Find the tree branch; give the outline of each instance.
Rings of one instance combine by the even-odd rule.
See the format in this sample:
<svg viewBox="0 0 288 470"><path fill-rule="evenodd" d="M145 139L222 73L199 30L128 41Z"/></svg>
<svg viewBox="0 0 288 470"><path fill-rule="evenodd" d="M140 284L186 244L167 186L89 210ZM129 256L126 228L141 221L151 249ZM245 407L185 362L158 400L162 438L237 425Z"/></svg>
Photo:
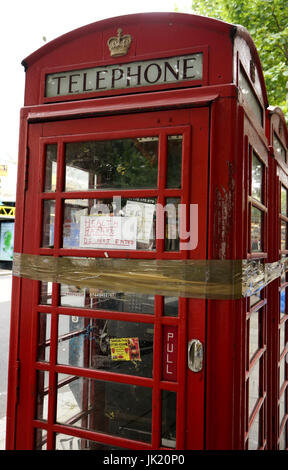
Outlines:
<svg viewBox="0 0 288 470"><path fill-rule="evenodd" d="M278 19L275 12L275 5L273 0L272 15L272 16L275 22L276 26L278 30L278 32L283 32L283 30L280 26ZM283 53L284 53L284 57L287 63L288 63L288 45L286 41L283 45L283 49L281 46L276 45L277 48L278 46Z"/></svg>

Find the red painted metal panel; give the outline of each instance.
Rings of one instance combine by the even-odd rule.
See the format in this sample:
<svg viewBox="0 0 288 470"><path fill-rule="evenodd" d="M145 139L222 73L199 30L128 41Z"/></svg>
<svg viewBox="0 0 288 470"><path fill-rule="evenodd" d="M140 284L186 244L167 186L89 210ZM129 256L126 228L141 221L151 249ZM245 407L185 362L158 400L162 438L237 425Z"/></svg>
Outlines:
<svg viewBox="0 0 288 470"><path fill-rule="evenodd" d="M66 198L112 197L116 192L125 197L158 196L158 201L164 205L167 197L180 197L183 204L198 203L202 212L206 210L206 190L202 195L203 185L207 187L208 163L209 113L206 108L196 110L169 111L155 114L147 113L121 118L121 126L117 116L91 120L38 124L31 124L29 137L30 159L27 189L25 193L25 213L23 253L77 256L104 256L103 250L74 250L62 248L62 201ZM39 286L37 281L20 280L26 294L21 303L19 357L21 361L20 390L16 426L16 448L31 449L34 445L35 428L47 430L47 449L54 449L54 433L58 430L55 420L56 394L56 373L76 374L80 372L71 366L57 365L57 350L58 318L61 313L107 319L107 312L100 310L96 313L86 308L79 312L72 308L59 307L59 286L54 285L51 305L38 305ZM150 448L159 449L162 441L161 408L162 394L166 391L177 392L177 436L176 445L178 449L203 447L203 430L195 443L194 428L189 428L186 422L186 396L192 393L197 395L197 419L202 427L204 411L204 381L196 382L189 371L186 385L187 365L186 361L187 343L192 333L199 334L205 342L205 302L201 301L197 313L187 314L188 303L184 299L179 301L179 317L165 317L163 311L163 297L155 296L156 311L154 316L129 313L109 313L110 319L154 324L154 346L153 379L82 368L80 373L88 378L153 388L152 440ZM63 192L64 170L64 144L68 141L81 141L87 139L134 137L141 135L160 135L159 156L159 184L156 190L84 191L75 193ZM165 189L164 177L167 167L167 152L165 136L176 133L183 135L182 189ZM198 226L204 235L199 240L193 255L187 251L165 252L163 241L156 241L156 252L118 250L110 253L112 257L157 258L185 259L189 256L196 258L205 256L206 227L204 217ZM44 148L47 143L58 143L58 168L56 192L43 192L44 180ZM49 313L51 317L51 339L49 364L37 361L38 333L38 312ZM43 423L35 418L35 401L38 372L49 373L49 399L47 421ZM43 224L43 201L55 200L54 248L41 248L41 235ZM109 442L132 449L149 448L139 442L127 441L111 436ZM107 438L102 434L92 433L82 429L79 436L92 436L105 444ZM59 431L75 434L75 430L60 426ZM189 173L193 176L200 184L190 185ZM186 324L193 316L193 326L191 330L190 321ZM196 156L191 161L191 154ZM187 435L186 426L190 429Z"/></svg>
<svg viewBox="0 0 288 470"><path fill-rule="evenodd" d="M274 280L268 287L270 303L268 303L268 318L271 326L268 331L268 391L268 448L282 450L288 447L287 425L285 430L285 420L287 423L287 393L285 389L287 385L287 363L283 375L284 382L281 389L280 376L280 368L283 368L283 348L280 338L284 338L284 345L287 341L287 273ZM282 203L286 201L282 193L287 191L287 165L288 131L284 116L280 109L270 107L267 112L266 131L269 147L269 184L270 224L274 228L271 234L269 246L269 258L272 262L276 262L287 255L287 246L282 246L283 238L281 223L286 220L287 213ZM279 142L287 156L279 154ZM274 140L278 138L278 145ZM286 408L283 413L283 404ZM279 413L282 408L282 414Z"/></svg>
<svg viewBox="0 0 288 470"><path fill-rule="evenodd" d="M54 72L56 67L61 72L77 68L92 67L99 65L119 64L139 60L153 59L190 53L196 49L206 51L204 55L205 67L205 73L203 84L215 84L232 83L232 67L230 67L233 52L230 37L236 27L215 20L202 18L197 16L168 13L169 14L150 14L130 15L98 22L70 33L48 44L24 60L27 77L31 85L26 88L25 105L39 104L44 101L44 73ZM107 39L115 34L118 28L122 28L123 32L131 34L133 41L123 62L123 57L111 58L107 44ZM108 94L126 94L132 92L127 90L109 91ZM149 89L166 89L167 85L149 87ZM208 56L208 44L209 46L209 59ZM190 43L193 36L193 44ZM208 59L210 63L208 68Z"/></svg>
<svg viewBox="0 0 288 470"><path fill-rule="evenodd" d="M163 328L163 348L162 371L162 378L165 380L175 382L177 381L177 362L178 354L177 356L178 344L178 329L176 326L172 326L164 325Z"/></svg>

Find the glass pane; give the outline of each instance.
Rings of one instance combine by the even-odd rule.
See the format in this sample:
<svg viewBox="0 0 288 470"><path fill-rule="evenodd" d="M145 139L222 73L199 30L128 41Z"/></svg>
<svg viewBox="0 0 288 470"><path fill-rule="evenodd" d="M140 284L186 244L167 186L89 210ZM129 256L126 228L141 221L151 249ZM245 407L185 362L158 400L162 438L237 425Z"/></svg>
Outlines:
<svg viewBox="0 0 288 470"><path fill-rule="evenodd" d="M283 162L286 162L286 152L283 146L278 138L274 132L273 134L273 146L275 150L276 153Z"/></svg>
<svg viewBox="0 0 288 470"><path fill-rule="evenodd" d="M46 146L45 174L45 178L44 189L45 192L51 191L55 191L56 190L56 186L57 164L57 144L50 144Z"/></svg>
<svg viewBox="0 0 288 470"><path fill-rule="evenodd" d="M249 416L250 416L260 396L260 362L258 361L254 366L252 370L249 375Z"/></svg>
<svg viewBox="0 0 288 470"><path fill-rule="evenodd" d="M284 288L282 291L281 289L280 306L280 316L282 316L286 314L286 291Z"/></svg>
<svg viewBox="0 0 288 470"><path fill-rule="evenodd" d="M49 372L45 371L37 371L37 390L36 413L36 418L38 419L47 420L48 414L48 392L49 376Z"/></svg>
<svg viewBox="0 0 288 470"><path fill-rule="evenodd" d="M282 324L279 330L279 353L280 355L283 351L286 345L286 337L285 333L286 327L286 323L285 323L283 324Z"/></svg>
<svg viewBox="0 0 288 470"><path fill-rule="evenodd" d="M286 281L287 278L288 280L287 273L285 270L283 270L281 275L280 282L281 287ZM285 263L285 261L287 257L286 253L281 255L281 260L279 260L283 263Z"/></svg>
<svg viewBox="0 0 288 470"><path fill-rule="evenodd" d="M57 405L57 422L63 424L68 424L90 430L118 436L139 441L151 442L152 404L152 389L140 386L96 380L84 377L69 376L61 375L58 382Z"/></svg>
<svg viewBox="0 0 288 470"><path fill-rule="evenodd" d="M279 445L279 450L286 450L287 446L287 421L284 427L280 436Z"/></svg>
<svg viewBox="0 0 288 470"><path fill-rule="evenodd" d="M83 367L133 375L152 377L153 369L153 351L154 329L153 324L140 323L72 316L60 315L59 320L58 363L67 365Z"/></svg>
<svg viewBox="0 0 288 470"><path fill-rule="evenodd" d="M113 199L65 200L64 207L63 240L63 248L103 249L107 250L114 249L133 249L150 250L155 249L156 202L156 198L146 199L126 199L119 197L114 197Z"/></svg>
<svg viewBox="0 0 288 470"><path fill-rule="evenodd" d="M163 315L166 316L171 316L175 317L178 316L179 297L170 297L166 296L165 298L164 296L164 304Z"/></svg>
<svg viewBox="0 0 288 470"><path fill-rule="evenodd" d="M263 251L262 238L262 214L260 210L253 206L251 208L251 251L254 252L259 252Z"/></svg>
<svg viewBox="0 0 288 470"><path fill-rule="evenodd" d="M176 414L177 404L177 393L169 391L162 391L162 436L161 445L165 447L176 448L176 418L177 412Z"/></svg>
<svg viewBox="0 0 288 470"><path fill-rule="evenodd" d="M39 303L42 304L47 304L51 305L52 303L52 282L47 282L44 281L40 282L40 294Z"/></svg>
<svg viewBox="0 0 288 470"><path fill-rule="evenodd" d="M287 223L283 221L281 221L281 250L286 250L287 248Z"/></svg>
<svg viewBox="0 0 288 470"><path fill-rule="evenodd" d="M65 434L56 434L55 450L63 450L67 451L74 450L125 450L122 448L118 447L101 443L78 437L74 436L70 436Z"/></svg>
<svg viewBox="0 0 288 470"><path fill-rule="evenodd" d="M258 310L257 312L253 312L250 317L250 324L249 345L249 360L251 360L253 356L257 351L259 348L259 316L260 312Z"/></svg>
<svg viewBox="0 0 288 470"><path fill-rule="evenodd" d="M181 180L182 158L182 135L177 135L173 136L168 136L167 147L167 175L166 188L181 188Z"/></svg>
<svg viewBox="0 0 288 470"><path fill-rule="evenodd" d="M286 363L285 358L283 358L280 364L279 369L279 388L281 389L286 379Z"/></svg>
<svg viewBox="0 0 288 470"><path fill-rule="evenodd" d="M38 340L37 361L44 361L49 362L50 349L51 327L51 315L44 313L39 313L39 325L38 336Z"/></svg>
<svg viewBox="0 0 288 470"><path fill-rule="evenodd" d="M261 301L261 291L260 291L253 293L250 297L250 308L260 301Z"/></svg>
<svg viewBox="0 0 288 470"><path fill-rule="evenodd" d="M42 238L42 247L54 248L54 233L55 211L55 201L53 200L44 200L43 205L43 215Z"/></svg>
<svg viewBox="0 0 288 470"><path fill-rule="evenodd" d="M133 294L121 292L110 291L94 288L83 288L61 284L61 299L60 301L62 306L81 307L90 308L96 310L105 310L121 312L135 313L154 314L154 305L155 297L151 295L131 293Z"/></svg>
<svg viewBox="0 0 288 470"><path fill-rule="evenodd" d="M37 429L35 431L35 449L38 450L47 450L47 430Z"/></svg>
<svg viewBox="0 0 288 470"><path fill-rule="evenodd" d="M124 139L101 141L94 141L67 143L65 147L66 167L65 191L90 190L117 188L120 189L126 188L130 189L137 188L157 188L158 160L158 137L140 137L138 138Z"/></svg>
<svg viewBox="0 0 288 470"><path fill-rule="evenodd" d="M248 450L256 450L259 448L260 440L260 419L259 412L255 417L255 418L249 431Z"/></svg>
<svg viewBox="0 0 288 470"><path fill-rule="evenodd" d="M262 163L257 156L256 156L253 151L252 160L252 184L251 193L252 197L253 197L261 202L262 202L263 197L262 192L263 194L263 165Z"/></svg>
<svg viewBox="0 0 288 470"><path fill-rule="evenodd" d="M279 401L279 423L281 426L282 421L286 414L287 411L286 408L287 399L286 401L287 387L286 389L281 395Z"/></svg>
<svg viewBox="0 0 288 470"><path fill-rule="evenodd" d="M239 86L249 106L250 106L261 126L263 126L263 111L251 85L250 84L241 66L239 76Z"/></svg>
<svg viewBox="0 0 288 470"><path fill-rule="evenodd" d="M166 198L165 215L165 251L179 251L179 245L180 241L179 234L180 230L179 229L180 225L179 212L178 214L179 205L181 202L180 198Z"/></svg>
<svg viewBox="0 0 288 470"><path fill-rule="evenodd" d="M287 189L285 188L281 185L281 214L284 214L282 215L287 216Z"/></svg>

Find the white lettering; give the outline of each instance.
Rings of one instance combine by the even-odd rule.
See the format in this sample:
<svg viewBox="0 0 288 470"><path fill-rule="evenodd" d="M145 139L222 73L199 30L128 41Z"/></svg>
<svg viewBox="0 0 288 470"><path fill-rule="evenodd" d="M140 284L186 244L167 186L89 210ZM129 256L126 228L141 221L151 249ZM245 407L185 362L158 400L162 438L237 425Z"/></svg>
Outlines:
<svg viewBox="0 0 288 470"><path fill-rule="evenodd" d="M169 358L168 352L170 351L167 351L167 356L166 363L169 364L173 364L173 361L170 361Z"/></svg>
<svg viewBox="0 0 288 470"><path fill-rule="evenodd" d="M170 346L168 342L167 345L167 353L173 353L174 349L174 348L173 344L170 344Z"/></svg>
<svg viewBox="0 0 288 470"><path fill-rule="evenodd" d="M103 464L108 465L127 465L131 467L132 468L134 468L135 465L138 457L128 456L118 456L111 454L109 456L105 456L103 460Z"/></svg>
<svg viewBox="0 0 288 470"><path fill-rule="evenodd" d="M173 372L171 371L169 371L169 366L170 365L166 364L166 374L173 374Z"/></svg>
<svg viewBox="0 0 288 470"><path fill-rule="evenodd" d="M188 233L186 230L187 223L186 222L187 206L184 204L180 204L179 209L180 217L179 215L180 225L180 250L193 250L197 247L198 243L198 204L190 204L190 230ZM182 241L187 239L189 241Z"/></svg>
<svg viewBox="0 0 288 470"><path fill-rule="evenodd" d="M174 364L173 357L169 356L170 353L171 355L174 351L174 345L170 341L174 339L174 333L168 331L167 334L166 354L166 374L170 374L169 375L173 374L173 371L170 371L169 368L169 364Z"/></svg>

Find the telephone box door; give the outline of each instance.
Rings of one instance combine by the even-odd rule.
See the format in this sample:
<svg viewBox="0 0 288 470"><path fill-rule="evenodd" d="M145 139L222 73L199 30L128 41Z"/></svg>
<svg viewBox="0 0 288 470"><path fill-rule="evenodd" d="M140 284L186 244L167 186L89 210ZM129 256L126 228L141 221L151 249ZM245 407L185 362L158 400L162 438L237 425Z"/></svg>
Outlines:
<svg viewBox="0 0 288 470"><path fill-rule="evenodd" d="M206 259L208 169L209 109L199 108L79 119L29 124L29 159L24 200L23 254L31 255L47 264L73 257L75 268L73 279L66 278L65 268L61 267L64 282L52 282L49 268L33 274L33 262L26 258L31 275L21 277L21 293L19 351L20 374L14 445L18 449L202 449L204 444L205 332L205 300L179 297L176 286L169 296L162 296L155 283L150 293L135 289L129 275L126 280L122 262L144 263L142 276L149 275L146 266L153 260ZM81 261L96 259L115 263L115 273L99 284L95 280L96 273L86 281Z"/></svg>

